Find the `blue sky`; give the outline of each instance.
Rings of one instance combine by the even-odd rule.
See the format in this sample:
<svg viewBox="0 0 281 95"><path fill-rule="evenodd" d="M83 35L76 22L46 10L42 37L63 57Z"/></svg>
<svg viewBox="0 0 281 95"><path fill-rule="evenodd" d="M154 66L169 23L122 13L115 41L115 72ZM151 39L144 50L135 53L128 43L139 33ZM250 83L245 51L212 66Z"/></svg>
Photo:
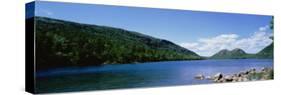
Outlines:
<svg viewBox="0 0 281 95"><path fill-rule="evenodd" d="M247 49L246 50L247 46L242 47L237 41L250 39L254 37L259 35L266 36L271 36L272 34L271 30L268 27L268 25L271 20L271 16L259 15L225 14L227 13L202 12L194 11L161 9L149 8L125 7L87 4L65 3L58 3L50 2L36 1L36 8L35 15L60 19L78 22L83 23L100 25L111 26L125 29L134 31L153 36L158 38L165 39L169 40L175 43L192 50L196 52L201 55L209 56L218 51L218 49L225 48L227 49L240 48L244 49L246 52L253 53L257 52L264 47L270 43L271 43L270 39L257 39L260 40L268 40L260 45L257 41L258 48L252 49ZM228 47L227 46L221 47L226 44L224 44L211 47L215 49L207 51L209 50L198 49L203 47L208 48L208 44L212 43L215 44L221 44L225 39L230 40L235 40L229 42L230 44L235 42L234 46ZM212 42L212 40L222 40L222 42ZM261 32L264 34L257 34Z"/></svg>

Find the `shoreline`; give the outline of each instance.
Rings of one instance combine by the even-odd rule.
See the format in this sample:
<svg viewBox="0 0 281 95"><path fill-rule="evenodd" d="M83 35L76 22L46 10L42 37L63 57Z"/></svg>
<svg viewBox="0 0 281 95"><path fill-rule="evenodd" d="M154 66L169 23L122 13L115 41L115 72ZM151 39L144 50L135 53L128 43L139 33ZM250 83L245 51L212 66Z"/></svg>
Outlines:
<svg viewBox="0 0 281 95"><path fill-rule="evenodd" d="M267 80L274 79L274 75L273 68L271 67L263 67L261 68L259 69L261 70L257 70L257 68L252 68L242 71L232 74L224 74L219 72L212 76L205 76L201 74L196 75L194 78L198 80L211 80L215 83L219 83L232 82L241 82L250 81Z"/></svg>

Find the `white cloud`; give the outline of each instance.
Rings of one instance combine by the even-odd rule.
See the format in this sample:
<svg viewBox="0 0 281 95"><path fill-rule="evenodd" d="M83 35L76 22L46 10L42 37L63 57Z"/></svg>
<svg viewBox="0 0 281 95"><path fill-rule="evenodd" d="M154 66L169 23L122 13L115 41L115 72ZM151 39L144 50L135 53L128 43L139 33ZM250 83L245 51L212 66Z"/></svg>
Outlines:
<svg viewBox="0 0 281 95"><path fill-rule="evenodd" d="M269 29L271 27L269 25L265 25L267 26L261 27L260 26L259 31L265 31Z"/></svg>
<svg viewBox="0 0 281 95"><path fill-rule="evenodd" d="M273 35L271 32L268 32L269 28L269 26L259 27L259 31L255 32L248 37L244 38L239 38L239 35L237 34L222 34L215 37L207 38L200 38L197 42L189 43L180 43L181 46L191 50L203 56L210 56L223 49L227 49L231 50L236 48L240 48L244 50L248 53L256 53L265 47L272 43L272 41L269 37Z"/></svg>

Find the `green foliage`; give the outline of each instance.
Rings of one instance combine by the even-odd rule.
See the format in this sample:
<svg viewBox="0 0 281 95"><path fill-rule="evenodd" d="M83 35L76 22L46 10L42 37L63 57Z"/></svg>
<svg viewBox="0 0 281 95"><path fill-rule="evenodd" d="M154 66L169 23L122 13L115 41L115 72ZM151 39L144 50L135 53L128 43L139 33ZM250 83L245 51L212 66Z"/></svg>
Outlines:
<svg viewBox="0 0 281 95"><path fill-rule="evenodd" d="M202 59L197 54L193 52L179 46L167 40L159 39L146 35L131 31L115 28L103 26L91 25L77 23L65 21L42 17L35 17L36 27L36 65L38 70L45 69L72 66L87 66L107 64L116 64L141 62L156 61L181 60L191 60Z"/></svg>

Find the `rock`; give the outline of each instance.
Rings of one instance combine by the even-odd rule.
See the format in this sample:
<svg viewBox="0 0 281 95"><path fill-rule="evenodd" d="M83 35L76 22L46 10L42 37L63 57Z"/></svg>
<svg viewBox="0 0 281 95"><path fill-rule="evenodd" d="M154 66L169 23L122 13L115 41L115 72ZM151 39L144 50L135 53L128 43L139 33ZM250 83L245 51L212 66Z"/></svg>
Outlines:
<svg viewBox="0 0 281 95"><path fill-rule="evenodd" d="M206 79L209 80L213 80L214 78L210 76L206 76Z"/></svg>
<svg viewBox="0 0 281 95"><path fill-rule="evenodd" d="M235 76L232 78L232 82L238 82L238 78L240 77Z"/></svg>
<svg viewBox="0 0 281 95"><path fill-rule="evenodd" d="M204 75L200 74L199 74L195 76L195 79L203 80L205 78Z"/></svg>
<svg viewBox="0 0 281 95"><path fill-rule="evenodd" d="M257 69L253 68L250 70L255 72L256 70Z"/></svg>
<svg viewBox="0 0 281 95"><path fill-rule="evenodd" d="M221 79L215 78L217 79L212 80L217 83L221 83L225 81L224 80L222 77Z"/></svg>
<svg viewBox="0 0 281 95"><path fill-rule="evenodd" d="M230 82L233 81L233 77L229 75L228 75L224 77L224 79L226 82Z"/></svg>
<svg viewBox="0 0 281 95"><path fill-rule="evenodd" d="M250 70L248 70L243 74L247 74L246 75L250 73Z"/></svg>
<svg viewBox="0 0 281 95"><path fill-rule="evenodd" d="M261 72L266 72L266 68L264 67L262 67L261 70Z"/></svg>
<svg viewBox="0 0 281 95"><path fill-rule="evenodd" d="M241 82L243 81L243 78L242 77L238 77L238 80L236 81Z"/></svg>
<svg viewBox="0 0 281 95"><path fill-rule="evenodd" d="M242 81L249 81L249 79L244 77L243 79L242 77Z"/></svg>
<svg viewBox="0 0 281 95"><path fill-rule="evenodd" d="M241 77L243 75L240 73L236 75L238 76L236 77Z"/></svg>
<svg viewBox="0 0 281 95"><path fill-rule="evenodd" d="M252 73L256 73L256 69L254 68L253 68L249 70L249 73L254 74Z"/></svg>
<svg viewBox="0 0 281 95"><path fill-rule="evenodd" d="M240 77L246 74L244 73L246 72L241 71L238 73L238 77Z"/></svg>
<svg viewBox="0 0 281 95"><path fill-rule="evenodd" d="M199 80L205 79L203 78L210 80L214 80L212 81L217 83L230 82L239 82L250 81L261 80L265 80L272 79L273 73L273 68L264 68L264 67L259 70L261 71L257 71L256 68L252 68L245 71L242 71L238 73L231 75L223 75L222 73L218 73L213 76L207 76L205 77L201 74L200 74L194 77L197 79L201 79Z"/></svg>
<svg viewBox="0 0 281 95"><path fill-rule="evenodd" d="M261 70L261 72L267 72L274 69L271 68L268 68L262 67Z"/></svg>
<svg viewBox="0 0 281 95"><path fill-rule="evenodd" d="M223 74L222 73L218 73L214 75L214 79L216 79L221 80L219 79L223 78Z"/></svg>
<svg viewBox="0 0 281 95"><path fill-rule="evenodd" d="M213 76L213 81L219 83L223 82L224 81L223 76L223 74L222 73L218 73Z"/></svg>

